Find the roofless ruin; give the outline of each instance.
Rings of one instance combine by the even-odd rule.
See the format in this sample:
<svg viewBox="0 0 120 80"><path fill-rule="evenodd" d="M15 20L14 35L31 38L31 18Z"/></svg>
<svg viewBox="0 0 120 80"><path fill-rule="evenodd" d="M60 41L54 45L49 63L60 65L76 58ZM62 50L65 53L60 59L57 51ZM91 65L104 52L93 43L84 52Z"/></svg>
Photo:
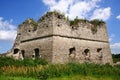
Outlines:
<svg viewBox="0 0 120 80"><path fill-rule="evenodd" d="M42 58L52 63L64 63L73 61L77 61L81 63L86 62L92 62L102 64L109 63L111 64L112 63L112 59L111 54L107 31L105 22L96 20L90 21L78 19L77 18L73 21L69 21L69 19L64 17L65 16L55 11L53 12L48 12L37 21L39 22L35 22L33 19L29 19L19 25L17 33L17 36L15 40L14 45L10 52L8 52L7 56L11 56L15 58L16 59L33 58Z"/></svg>

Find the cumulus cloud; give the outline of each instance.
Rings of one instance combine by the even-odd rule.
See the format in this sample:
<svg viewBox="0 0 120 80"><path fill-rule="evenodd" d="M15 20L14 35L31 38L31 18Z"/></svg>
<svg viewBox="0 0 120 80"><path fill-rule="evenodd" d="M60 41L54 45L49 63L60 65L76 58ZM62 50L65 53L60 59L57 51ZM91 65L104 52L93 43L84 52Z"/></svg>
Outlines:
<svg viewBox="0 0 120 80"><path fill-rule="evenodd" d="M110 43L113 39L114 37L115 39L115 35L113 33L111 36L110 34L109 41Z"/></svg>
<svg viewBox="0 0 120 80"><path fill-rule="evenodd" d="M3 19L3 17L0 17L0 40L13 41L15 39L17 31L16 30L16 25L15 27L12 23L13 20L8 21Z"/></svg>
<svg viewBox="0 0 120 80"><path fill-rule="evenodd" d="M79 18L96 19L97 18L98 20L98 18L103 20L107 20L110 16L111 12L110 7L101 9L99 4L98 6L99 1L100 2L102 1L100 0L43 0L44 3L48 6L50 11L54 11L55 10L59 11L63 13L65 13L65 15L70 17L70 19L74 19L77 15ZM92 14L93 12L93 16ZM102 16L101 14L102 12Z"/></svg>
<svg viewBox="0 0 120 80"><path fill-rule="evenodd" d="M119 14L116 18L120 20L120 16Z"/></svg>
<svg viewBox="0 0 120 80"><path fill-rule="evenodd" d="M106 21L108 18L109 20L109 18L111 15L111 8L109 7L105 8L96 9L95 12L94 10L92 17L91 15L91 19L100 19Z"/></svg>
<svg viewBox="0 0 120 80"><path fill-rule="evenodd" d="M113 34L111 34L109 38L110 45L111 51L113 54L117 54L120 53L120 42L113 43L114 38L115 40L115 35Z"/></svg>
<svg viewBox="0 0 120 80"><path fill-rule="evenodd" d="M56 4L56 1L54 0L43 0L43 1L46 5L50 5L51 6Z"/></svg>
<svg viewBox="0 0 120 80"><path fill-rule="evenodd" d="M112 52L113 53L120 53L120 42L116 43L110 45Z"/></svg>
<svg viewBox="0 0 120 80"><path fill-rule="evenodd" d="M48 4L48 6L50 10L51 11L52 11L56 10L62 12L67 13L67 12L69 8L71 4L72 6L73 0L58 0L60 1L52 0L43 0L43 1L47 6Z"/></svg>

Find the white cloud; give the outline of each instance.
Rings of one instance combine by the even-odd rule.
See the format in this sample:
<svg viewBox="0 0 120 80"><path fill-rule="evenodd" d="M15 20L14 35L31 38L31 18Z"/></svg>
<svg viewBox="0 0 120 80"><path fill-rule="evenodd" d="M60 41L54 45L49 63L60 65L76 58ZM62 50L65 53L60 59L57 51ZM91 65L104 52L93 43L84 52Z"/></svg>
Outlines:
<svg viewBox="0 0 120 80"><path fill-rule="evenodd" d="M54 0L43 0L43 1L46 5L50 5L51 6L56 4L56 1Z"/></svg>
<svg viewBox="0 0 120 80"><path fill-rule="evenodd" d="M13 20L12 19L9 21L5 20L4 22L3 17L0 17L0 40L13 41L15 39L17 31L16 30L16 25L15 27L12 23Z"/></svg>
<svg viewBox="0 0 120 80"><path fill-rule="evenodd" d="M16 35L16 31L14 30L9 30L11 31L2 30L4 31L0 31L0 39L3 40L8 40L13 41L15 39Z"/></svg>
<svg viewBox="0 0 120 80"><path fill-rule="evenodd" d="M115 35L113 34L111 34L111 36L109 38L111 51L113 54L117 54L120 53L120 42L113 43L114 39L115 39Z"/></svg>
<svg viewBox="0 0 120 80"><path fill-rule="evenodd" d="M109 41L110 43L113 39L114 37L115 39L115 35L113 33L111 36L110 34Z"/></svg>
<svg viewBox="0 0 120 80"><path fill-rule="evenodd" d="M120 16L119 14L116 18L120 20Z"/></svg>
<svg viewBox="0 0 120 80"><path fill-rule="evenodd" d="M110 17L111 13L110 7L101 9L99 4L98 6L99 1L100 2L102 1L100 0L43 0L44 3L48 6L50 11L57 10L61 12L67 14L65 15L70 17L70 19L74 19L77 15L80 19L81 18L93 19L97 18L101 19L106 20ZM92 12L93 14L91 18L91 16Z"/></svg>
<svg viewBox="0 0 120 80"><path fill-rule="evenodd" d="M69 14L68 12L69 17L73 19L77 16L80 18L87 18L88 17L90 12L95 8L97 7L97 2L99 2L99 0L95 1L97 0L90 0L88 1L81 1L77 2L71 6L70 7Z"/></svg>
<svg viewBox="0 0 120 80"><path fill-rule="evenodd" d="M120 53L120 42L116 43L110 45L112 53Z"/></svg>
<svg viewBox="0 0 120 80"><path fill-rule="evenodd" d="M44 3L49 6L51 12L52 11L56 10L62 12L67 13L68 9L73 2L75 0L58 0L60 1L52 0L43 0Z"/></svg>
<svg viewBox="0 0 120 80"><path fill-rule="evenodd" d="M92 17L91 15L91 19L100 19L105 21L108 20L111 15L111 8L109 7L105 8L96 9L95 12L94 10Z"/></svg>

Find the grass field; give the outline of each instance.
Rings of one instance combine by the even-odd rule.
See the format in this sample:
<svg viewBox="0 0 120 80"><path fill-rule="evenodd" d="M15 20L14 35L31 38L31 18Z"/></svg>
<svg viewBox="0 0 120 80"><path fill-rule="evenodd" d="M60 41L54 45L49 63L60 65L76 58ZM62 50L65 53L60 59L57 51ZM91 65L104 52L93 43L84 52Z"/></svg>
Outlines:
<svg viewBox="0 0 120 80"><path fill-rule="evenodd" d="M93 76L87 76L77 75L74 75L70 76L65 76L57 78L49 78L46 80L119 80L119 78L116 78L114 77L115 78L108 76L109 77L105 76L95 76L97 77ZM17 77L1 76L0 75L0 80L41 80L39 79L31 78ZM44 79L43 78L43 80L44 80Z"/></svg>
<svg viewBox="0 0 120 80"><path fill-rule="evenodd" d="M82 63L82 64L75 62L63 64L52 64L45 62L47 61L41 60L35 60L29 59L21 61L13 60L12 58L8 58L4 57L5 58L0 58L0 80L120 80L120 65L116 66L112 66L108 64L101 65L92 63Z"/></svg>
<svg viewBox="0 0 120 80"><path fill-rule="evenodd" d="M34 78L28 78L20 77L16 77L6 76L2 76L1 74L0 79L1 80L37 80Z"/></svg>
<svg viewBox="0 0 120 80"><path fill-rule="evenodd" d="M85 76L79 75L75 75L73 76L65 77L57 78L47 79L50 80L120 80L118 79L113 78L109 77L105 77L107 76L103 77L104 76L99 77L95 76L97 77L89 76Z"/></svg>

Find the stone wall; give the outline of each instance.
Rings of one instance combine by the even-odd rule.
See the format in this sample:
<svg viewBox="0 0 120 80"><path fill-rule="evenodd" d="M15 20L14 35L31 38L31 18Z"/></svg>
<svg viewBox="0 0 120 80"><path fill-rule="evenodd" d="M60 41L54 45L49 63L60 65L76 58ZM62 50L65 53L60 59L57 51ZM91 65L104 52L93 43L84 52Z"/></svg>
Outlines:
<svg viewBox="0 0 120 80"><path fill-rule="evenodd" d="M25 52L25 58L32 58L33 57L34 59L35 55L34 52L35 54L35 49L38 49L39 51L39 58L41 58L45 59L50 62L52 61L52 41L53 41L52 37L45 37L47 38L43 38L29 41L21 43L20 46L21 51L24 50ZM33 56L34 54L34 58Z"/></svg>
<svg viewBox="0 0 120 80"><path fill-rule="evenodd" d="M83 40L79 39L71 38L56 36L54 36L53 39L53 57L52 62L55 63L62 63L71 61L70 56L70 50L71 48L75 48L75 57L74 55L75 59L73 60L78 61L81 63L86 61L90 62L99 63L112 63L112 59L110 50L108 46L109 46L109 43L105 43L96 41ZM85 54L84 52L87 48L89 51L89 53ZM100 49L100 51L97 50ZM88 60L87 58L88 56Z"/></svg>
<svg viewBox="0 0 120 80"><path fill-rule="evenodd" d="M48 18L47 20L46 18L42 20L43 21L38 22L36 28L38 29L34 30L33 31L33 27L31 23L27 24L29 23L25 24L24 24L20 26L19 27L19 32L21 35L21 41L23 41L27 40L41 37L49 35L52 35L53 30L52 32L53 28L52 23L52 18Z"/></svg>
<svg viewBox="0 0 120 80"><path fill-rule="evenodd" d="M55 17L54 16L53 34L58 35L71 37L80 38L88 39L93 40L104 41L108 42L108 37L107 33L106 24L97 25L95 26L89 22L84 22L80 21L76 27L74 26L70 26L70 23L64 19L59 19ZM91 29L94 28L92 27L96 28L97 32L96 30L96 33L93 33Z"/></svg>
<svg viewBox="0 0 120 80"><path fill-rule="evenodd" d="M99 25L95 25L87 21L80 21L76 24L78 25L71 25L70 21L68 20L62 15L58 13L54 12L48 12L48 13L44 15L41 19L36 22L31 19L26 20L25 22L20 25L19 26L17 36L13 47L12 50L13 56L17 55L19 58L22 53L23 58L35 58L37 54L38 57L41 58L48 60L49 62L56 63L63 63L73 61L77 61L81 63L84 62L91 62L103 64L106 63L112 63L112 59L109 45L107 31L105 22Z"/></svg>

